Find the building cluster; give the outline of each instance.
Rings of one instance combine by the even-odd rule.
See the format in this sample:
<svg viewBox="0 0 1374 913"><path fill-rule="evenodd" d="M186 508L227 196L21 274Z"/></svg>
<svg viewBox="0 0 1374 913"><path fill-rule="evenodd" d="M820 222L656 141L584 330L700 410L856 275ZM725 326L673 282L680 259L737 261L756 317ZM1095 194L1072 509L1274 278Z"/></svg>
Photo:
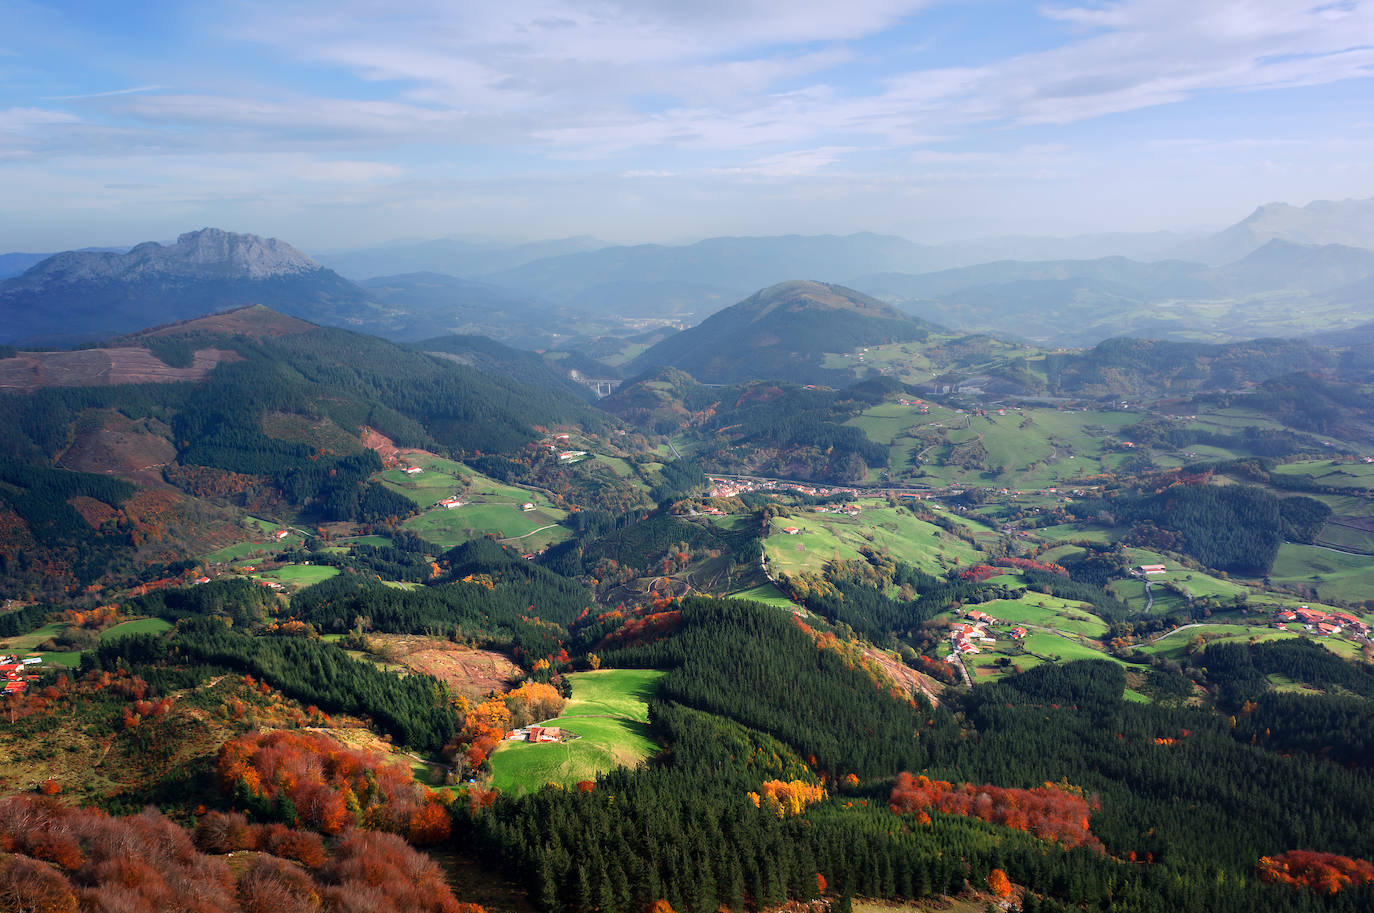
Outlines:
<svg viewBox="0 0 1374 913"><path fill-rule="evenodd" d="M1312 609L1306 606L1300 606L1295 609L1280 609L1274 613L1275 626L1286 629L1288 623L1301 623L1308 632L1321 636L1329 636L1347 632L1355 636L1368 637L1368 627L1359 617L1346 612L1329 612Z"/></svg>
<svg viewBox="0 0 1374 913"><path fill-rule="evenodd" d="M708 496L724 498L734 497L744 493L766 491L789 491L815 497L825 497L842 493L856 498L859 494L858 490L851 488L818 486L804 483L775 480L756 480L728 479L708 476L708 480L713 486Z"/></svg>
<svg viewBox="0 0 1374 913"><path fill-rule="evenodd" d="M986 629L986 625L996 620L980 612L979 614L985 621L975 621L970 623L956 622L951 625L950 639L952 650L951 657L961 654L975 654L980 652L978 644L992 644L996 642L995 637Z"/></svg>
<svg viewBox="0 0 1374 913"><path fill-rule="evenodd" d="M547 743L563 741L563 731L556 727L550 727L534 725L513 730L506 733L505 740L510 741L523 741L535 743Z"/></svg>
<svg viewBox="0 0 1374 913"><path fill-rule="evenodd" d="M0 655L0 681L3 685L3 695L23 694L29 685L36 677L35 673L42 662L42 658L38 654L30 653L23 657Z"/></svg>

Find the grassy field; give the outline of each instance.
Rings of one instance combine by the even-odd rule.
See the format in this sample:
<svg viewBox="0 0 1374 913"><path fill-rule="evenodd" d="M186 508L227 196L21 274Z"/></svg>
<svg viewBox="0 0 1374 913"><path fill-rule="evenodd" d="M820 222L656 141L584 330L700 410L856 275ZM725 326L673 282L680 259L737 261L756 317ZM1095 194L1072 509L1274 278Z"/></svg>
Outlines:
<svg viewBox="0 0 1374 913"><path fill-rule="evenodd" d="M860 559L859 549L866 546L881 551L924 571L941 575L956 556L963 564L974 560L978 554L971 545L916 517L904 508L887 507L885 501L859 501L865 509L856 517L826 513L798 513L794 516L775 518L764 544L770 566L774 573L819 572L826 561L833 557ZM781 531L790 525L800 531L792 536Z"/></svg>
<svg viewBox="0 0 1374 913"><path fill-rule="evenodd" d="M1037 593L1028 593L1016 600L996 600L978 605L978 609L1002 621L1018 624L1037 625L1088 637L1099 638L1107 632L1108 626L1103 620L1087 611L1081 603Z"/></svg>
<svg viewBox="0 0 1374 913"><path fill-rule="evenodd" d="M132 634L155 633L161 633L168 630L172 627L171 623L161 618L143 618L129 621L110 627L100 634L101 641Z"/></svg>
<svg viewBox="0 0 1374 913"><path fill-rule="evenodd" d="M577 739L556 743L503 742L490 758L492 785L506 792L522 793L537 790L548 782L568 786L618 767L637 764L657 752L658 746L650 739L648 728L648 701L663 673L656 670L603 670L569 675L573 693L561 717L545 723L576 734Z"/></svg>
<svg viewBox="0 0 1374 913"><path fill-rule="evenodd" d="M1336 463L1332 461L1303 461L1274 466L1273 473L1295 477L1305 477L1317 484L1324 486L1338 488L1374 489L1374 464L1356 463Z"/></svg>
<svg viewBox="0 0 1374 913"><path fill-rule="evenodd" d="M791 610L797 606L770 582L748 589L729 594L730 598L748 599Z"/></svg>
<svg viewBox="0 0 1374 913"><path fill-rule="evenodd" d="M304 588L334 577L339 573L339 568L327 565L286 565L280 568L252 575L254 579L275 581L289 587Z"/></svg>
<svg viewBox="0 0 1374 913"><path fill-rule="evenodd" d="M456 462L430 456L416 461L425 470L414 477L398 469L384 471L378 478L383 485L409 498L425 510L402 525L440 548L450 548L492 533L509 540L511 545L537 551L569 537L568 531L557 524L567 516L566 511L554 507L544 495L500 483ZM438 502L452 495L466 503L456 508L434 507ZM534 509L528 511L521 509L524 503L534 504Z"/></svg>
<svg viewBox="0 0 1374 913"><path fill-rule="evenodd" d="M1140 648L1142 652L1175 659L1182 657L1186 653L1188 645L1200 634L1207 643L1253 640L1257 642L1285 639L1302 635L1265 626L1256 626L1221 624L1203 624L1178 629L1158 639L1151 644Z"/></svg>
<svg viewBox="0 0 1374 913"><path fill-rule="evenodd" d="M67 625L63 622L54 622L42 626L28 633L4 640L0 640L0 651L9 654L22 654L35 651L38 645L59 634Z"/></svg>
<svg viewBox="0 0 1374 913"><path fill-rule="evenodd" d="M1361 602L1374 597L1374 557L1348 554L1314 546L1286 543L1281 546L1269 578L1275 582L1315 586L1319 599L1346 602Z"/></svg>

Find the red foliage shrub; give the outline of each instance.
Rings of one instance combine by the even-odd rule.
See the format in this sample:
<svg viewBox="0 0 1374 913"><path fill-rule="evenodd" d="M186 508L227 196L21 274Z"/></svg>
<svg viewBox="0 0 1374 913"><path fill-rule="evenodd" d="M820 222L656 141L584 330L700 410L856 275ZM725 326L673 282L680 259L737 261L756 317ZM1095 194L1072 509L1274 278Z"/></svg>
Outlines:
<svg viewBox="0 0 1374 913"><path fill-rule="evenodd" d="M1008 567L1041 571L1055 574L1065 577L1069 576L1068 571L1060 565L1040 562L1030 559L1018 557L1001 557L990 559L989 563L997 567Z"/></svg>
<svg viewBox="0 0 1374 913"><path fill-rule="evenodd" d="M240 878L237 887L238 898L244 913L312 913L320 909L320 894L317 886L308 875L289 862L270 856L257 856Z"/></svg>
<svg viewBox="0 0 1374 913"><path fill-rule="evenodd" d="M979 564L960 572L960 579L969 580L975 582L982 582L995 576L998 576L1000 572L998 569L985 564Z"/></svg>
<svg viewBox="0 0 1374 913"><path fill-rule="evenodd" d="M1374 866L1368 861L1324 852L1293 850L1272 857L1261 857L1257 866L1259 877L1266 882L1288 884L1296 888L1305 888L1327 894L1335 894L1345 887L1374 883Z"/></svg>
<svg viewBox="0 0 1374 913"><path fill-rule="evenodd" d="M254 844L263 853L252 858L237 880L224 860L200 854L185 830L151 809L138 815L118 818L93 810L72 808L32 796L12 796L0 799L0 883L0 909L69 913L79 910L112 913L175 910L185 913L311 913L323 909L333 913L485 913L480 907L457 902L435 864L396 836L349 831L341 837L330 859L318 835L289 830L281 825L249 825L239 814L205 814L196 835L203 849ZM41 843L60 845L68 841L80 860L68 873L38 858L34 852ZM295 858L304 868L281 857Z"/></svg>
<svg viewBox="0 0 1374 913"><path fill-rule="evenodd" d="M281 730L268 733L252 733L224 743L216 765L221 787L229 793L241 788L253 795L275 800L285 796L293 804L299 821L326 834L336 834L353 825L405 834L412 832L431 842L448 836L438 813L448 814L442 806L433 807L433 794L414 782L411 770L407 764L390 761L383 754L349 748L321 733Z"/></svg>
<svg viewBox="0 0 1374 913"><path fill-rule="evenodd" d="M677 610L655 612L629 621L618 629L605 637L598 646L598 650L613 647L622 647L650 643L675 632L681 625L681 612Z"/></svg>
<svg viewBox="0 0 1374 913"><path fill-rule="evenodd" d="M39 784L38 789L39 793L46 796L52 796L61 793L61 786L52 778L47 778Z"/></svg>
<svg viewBox="0 0 1374 913"><path fill-rule="evenodd" d="M11 856L0 860L0 909L41 911L45 913L75 913L77 906L76 895L67 880L49 866L25 856Z"/></svg>
<svg viewBox="0 0 1374 913"><path fill-rule="evenodd" d="M904 772L899 774L890 798L890 809L897 813L916 813L930 809L943 813L972 817L1031 833L1043 839L1055 841L1067 846L1085 846L1101 850L1101 844L1089 829L1089 817L1096 804L1073 792L1053 785L1027 790L966 783L956 787L945 781L936 781Z"/></svg>

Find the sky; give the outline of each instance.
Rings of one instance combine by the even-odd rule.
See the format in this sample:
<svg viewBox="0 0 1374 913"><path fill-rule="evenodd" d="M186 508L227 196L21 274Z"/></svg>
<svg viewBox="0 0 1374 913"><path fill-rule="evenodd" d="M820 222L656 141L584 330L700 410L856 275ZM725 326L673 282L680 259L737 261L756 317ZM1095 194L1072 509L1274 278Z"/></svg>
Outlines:
<svg viewBox="0 0 1374 913"><path fill-rule="evenodd" d="M1374 0L1144 0L1047 2L900 0L410 0L242 0L112 3L0 0L0 251L42 251L167 239L204 225L276 236L315 253L404 239L480 236L517 240L589 235L612 241L678 243L715 235L891 233L924 242L990 236L1217 229L1244 217L1260 203L1374 197Z"/></svg>

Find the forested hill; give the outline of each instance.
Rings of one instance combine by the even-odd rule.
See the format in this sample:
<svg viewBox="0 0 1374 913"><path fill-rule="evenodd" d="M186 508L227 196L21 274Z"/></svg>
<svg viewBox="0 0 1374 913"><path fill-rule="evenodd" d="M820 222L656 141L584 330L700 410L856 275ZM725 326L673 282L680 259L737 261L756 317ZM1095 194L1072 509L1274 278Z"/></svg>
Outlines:
<svg viewBox="0 0 1374 913"><path fill-rule="evenodd" d="M262 308L163 328L156 335L127 338L111 349L49 354L140 359L186 375L102 386L40 386L30 392L0 393L0 520L0 569L6 582L20 587L90 581L206 552L217 528L230 521L226 505L317 521L377 522L414 513L414 503L370 480L382 467L382 459L362 441L368 428L402 447L417 447L458 458L523 453L542 433L535 426L604 427L610 420L566 388L534 386L508 374L486 371L361 334L303 324ZM37 355L21 353L0 361L0 378L14 361L26 364ZM204 353L217 353L207 366Z"/></svg>
<svg viewBox="0 0 1374 913"><path fill-rule="evenodd" d="M823 367L824 353L849 352L869 345L924 340L937 327L901 312L877 300L844 287L811 281L792 281L775 285L715 314L696 327L663 340L640 355L631 366L632 372L667 365L679 368L705 383L731 383L754 379L776 379L807 383L843 383L853 379L851 371Z"/></svg>
<svg viewBox="0 0 1374 913"><path fill-rule="evenodd" d="M481 335L450 335L414 343L411 348L444 357L459 364L468 365L486 372L505 375L537 387L562 390L588 402L594 397L590 389L572 380L538 353L511 347Z"/></svg>

